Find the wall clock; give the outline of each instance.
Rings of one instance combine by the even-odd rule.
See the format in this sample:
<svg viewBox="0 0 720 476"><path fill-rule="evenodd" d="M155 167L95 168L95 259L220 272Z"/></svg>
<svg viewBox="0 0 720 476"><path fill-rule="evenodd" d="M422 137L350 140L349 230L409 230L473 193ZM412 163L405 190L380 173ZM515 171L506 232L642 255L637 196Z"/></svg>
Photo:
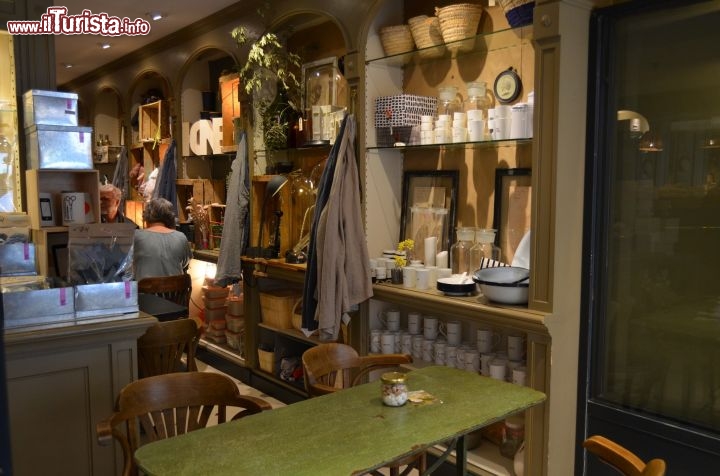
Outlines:
<svg viewBox="0 0 720 476"><path fill-rule="evenodd" d="M496 78L494 85L494 92L496 97L500 103L505 104L513 102L520 94L522 86L521 80L516 71L512 66L506 70L500 73Z"/></svg>

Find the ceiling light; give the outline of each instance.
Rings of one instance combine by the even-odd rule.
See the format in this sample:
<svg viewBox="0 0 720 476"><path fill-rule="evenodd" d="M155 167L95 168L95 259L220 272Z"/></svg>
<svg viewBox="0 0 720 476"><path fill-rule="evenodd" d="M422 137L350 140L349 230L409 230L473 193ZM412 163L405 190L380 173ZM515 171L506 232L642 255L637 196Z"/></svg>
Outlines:
<svg viewBox="0 0 720 476"><path fill-rule="evenodd" d="M157 21L162 19L163 17L164 19L164 14L160 12L150 12L146 14L148 15L146 16L150 17L153 21Z"/></svg>
<svg viewBox="0 0 720 476"><path fill-rule="evenodd" d="M99 47L100 46L103 49L108 49L112 46L111 45L110 43L100 43Z"/></svg>
<svg viewBox="0 0 720 476"><path fill-rule="evenodd" d="M62 65L65 69L69 69L73 67L74 65L70 63L62 63Z"/></svg>

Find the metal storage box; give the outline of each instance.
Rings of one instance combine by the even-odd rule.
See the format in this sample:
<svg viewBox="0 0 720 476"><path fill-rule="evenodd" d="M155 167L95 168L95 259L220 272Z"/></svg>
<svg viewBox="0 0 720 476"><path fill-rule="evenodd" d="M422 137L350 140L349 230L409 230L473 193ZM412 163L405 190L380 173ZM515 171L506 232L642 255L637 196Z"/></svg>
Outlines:
<svg viewBox="0 0 720 476"><path fill-rule="evenodd" d="M75 286L75 315L78 319L102 316L119 315L130 313L134 313L139 312L137 286L137 281L128 281L124 282L93 284Z"/></svg>
<svg viewBox="0 0 720 476"><path fill-rule="evenodd" d="M23 94L24 118L24 127L28 128L34 125L50 125L77 126L78 122L78 112L77 108L78 96L76 93L39 90L28 90Z"/></svg>
<svg viewBox="0 0 720 476"><path fill-rule="evenodd" d="M75 314L73 288L68 287L3 293L4 323L6 329L26 326L48 324L70 321L74 320Z"/></svg>
<svg viewBox="0 0 720 476"><path fill-rule="evenodd" d="M31 169L93 169L92 156L92 127L77 127L50 125L35 125L26 129L27 157L27 167Z"/></svg>
<svg viewBox="0 0 720 476"><path fill-rule="evenodd" d="M0 245L0 276L12 276L37 275L36 262L36 258L35 247L33 243L13 243Z"/></svg>

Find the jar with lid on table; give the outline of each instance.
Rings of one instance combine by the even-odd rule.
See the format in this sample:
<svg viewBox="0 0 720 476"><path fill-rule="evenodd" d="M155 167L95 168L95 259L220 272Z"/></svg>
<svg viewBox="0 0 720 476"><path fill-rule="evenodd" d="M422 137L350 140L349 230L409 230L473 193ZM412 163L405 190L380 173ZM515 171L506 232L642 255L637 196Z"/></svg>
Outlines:
<svg viewBox="0 0 720 476"><path fill-rule="evenodd" d="M388 372L381 375L382 400L384 405L395 407L403 406L407 401L408 397L407 378L406 374L399 372Z"/></svg>
<svg viewBox="0 0 720 476"><path fill-rule="evenodd" d="M524 417L521 413L520 415L513 415L505 419L502 435L502 441L500 445L500 453L504 456L512 459L520 448L524 440L524 430L525 426Z"/></svg>

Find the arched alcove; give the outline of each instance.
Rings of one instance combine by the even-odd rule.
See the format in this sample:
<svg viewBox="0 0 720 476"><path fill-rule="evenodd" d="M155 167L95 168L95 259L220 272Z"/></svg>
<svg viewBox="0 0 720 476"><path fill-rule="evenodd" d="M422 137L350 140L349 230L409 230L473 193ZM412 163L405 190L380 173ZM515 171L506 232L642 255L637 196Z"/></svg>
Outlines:
<svg viewBox="0 0 720 476"><path fill-rule="evenodd" d="M96 141L106 138L114 145L120 145L122 132L123 118L123 111L120 93L113 88L105 87L98 91L94 99L94 112L92 126Z"/></svg>

